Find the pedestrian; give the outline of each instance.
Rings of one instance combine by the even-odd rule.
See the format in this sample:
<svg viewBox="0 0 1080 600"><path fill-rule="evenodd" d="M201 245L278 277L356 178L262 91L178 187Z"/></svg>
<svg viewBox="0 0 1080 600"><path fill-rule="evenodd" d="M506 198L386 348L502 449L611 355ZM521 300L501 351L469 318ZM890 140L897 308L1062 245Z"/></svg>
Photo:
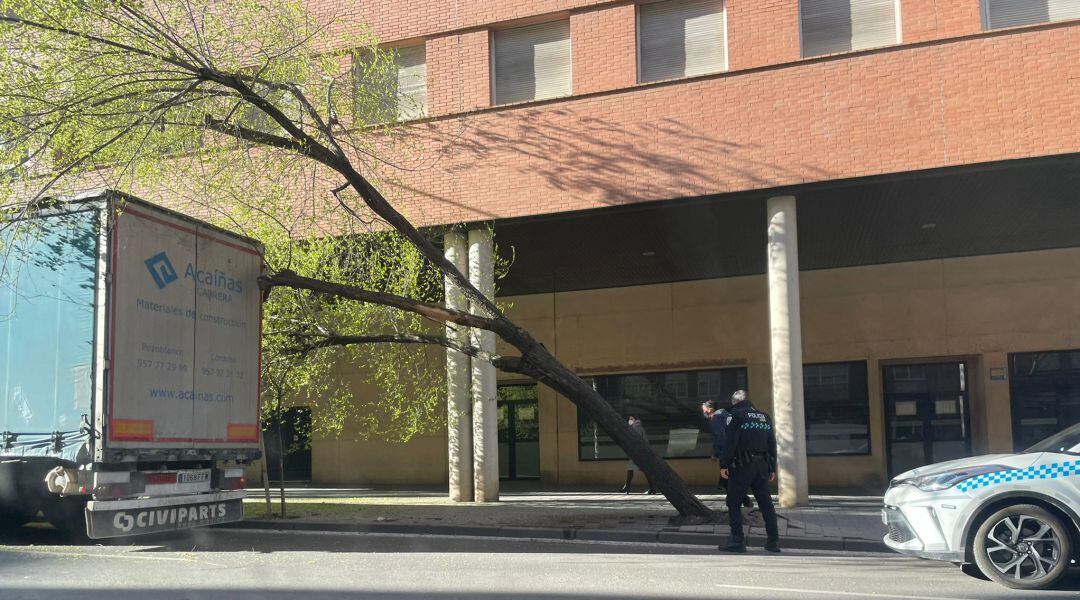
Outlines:
<svg viewBox="0 0 1080 600"><path fill-rule="evenodd" d="M643 442L647 445L649 444L648 436L639 418L633 414L628 417L628 424L632 431L641 438ZM640 468L630 459L627 465L626 480L625 484L620 490L621 493L630 494L632 481L635 473ZM648 483L648 487L646 494L651 495L656 494L652 483L646 474L646 479Z"/></svg>
<svg viewBox="0 0 1080 600"><path fill-rule="evenodd" d="M714 400L708 400L701 405L701 409L712 435L712 461L719 463L725 445L727 424L730 418L728 411L718 407L718 403ZM717 490L728 494L728 480L723 477L722 473L718 472ZM743 502L743 506L747 508L754 507L748 495Z"/></svg>
<svg viewBox="0 0 1080 600"><path fill-rule="evenodd" d="M720 459L721 473L728 481L728 492L726 503L728 508L731 533L731 543L720 549L729 552L745 553L746 549L741 504L748 491L752 491L757 501L764 519L767 535L765 550L780 553L777 517L770 493L769 484L776 479L776 447L775 434L770 417L753 406L743 389L732 394L732 407L727 428L724 451Z"/></svg>

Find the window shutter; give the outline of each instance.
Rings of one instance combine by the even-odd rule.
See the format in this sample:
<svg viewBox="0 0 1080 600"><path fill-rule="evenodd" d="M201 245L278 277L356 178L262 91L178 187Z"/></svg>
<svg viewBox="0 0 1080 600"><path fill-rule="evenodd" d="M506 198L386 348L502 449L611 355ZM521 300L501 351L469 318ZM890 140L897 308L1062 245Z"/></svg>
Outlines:
<svg viewBox="0 0 1080 600"><path fill-rule="evenodd" d="M896 18L896 0L800 0L803 57L807 57L891 45L898 42L898 32Z"/></svg>
<svg viewBox="0 0 1080 600"><path fill-rule="evenodd" d="M517 28L496 31L494 37L494 69L495 75L494 104L503 104L551 98L569 95L572 89L570 25L564 20Z"/></svg>
<svg viewBox="0 0 1080 600"><path fill-rule="evenodd" d="M989 29L1003 28L1080 18L1080 0L984 0L985 20L985 26Z"/></svg>
<svg viewBox="0 0 1080 600"><path fill-rule="evenodd" d="M391 123L397 119L398 111L398 75L396 69L387 68L385 61L390 59L390 50L380 50L377 54L366 49L355 56L354 71L355 89L355 115L359 124L370 125ZM397 60L395 54L392 59Z"/></svg>
<svg viewBox="0 0 1080 600"><path fill-rule="evenodd" d="M426 115L427 103L426 68L426 51L423 44L414 46L396 49L396 53L398 114L399 119L410 119L421 118Z"/></svg>
<svg viewBox="0 0 1080 600"><path fill-rule="evenodd" d="M639 77L640 83L719 72L726 69L725 17L723 0L668 0L639 6L639 52L640 60Z"/></svg>

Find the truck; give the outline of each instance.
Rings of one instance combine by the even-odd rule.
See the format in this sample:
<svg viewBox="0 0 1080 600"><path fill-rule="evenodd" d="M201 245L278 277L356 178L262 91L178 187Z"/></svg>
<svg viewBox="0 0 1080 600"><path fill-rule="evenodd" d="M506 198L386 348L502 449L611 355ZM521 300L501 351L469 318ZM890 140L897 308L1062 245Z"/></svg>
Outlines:
<svg viewBox="0 0 1080 600"><path fill-rule="evenodd" d="M0 224L0 504L0 528L12 528L42 517L59 529L96 539L162 532L236 521L243 519L244 467L260 457L260 352L262 297L258 284L263 262L261 246L254 240L109 189L24 208Z"/></svg>

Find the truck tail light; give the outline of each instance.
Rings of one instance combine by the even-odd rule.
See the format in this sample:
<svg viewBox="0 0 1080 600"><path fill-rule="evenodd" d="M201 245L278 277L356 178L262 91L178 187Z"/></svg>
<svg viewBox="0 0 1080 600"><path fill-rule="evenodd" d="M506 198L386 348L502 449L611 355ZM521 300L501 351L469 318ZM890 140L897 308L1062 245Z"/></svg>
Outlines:
<svg viewBox="0 0 1080 600"><path fill-rule="evenodd" d="M130 483L108 483L95 486L93 493L94 499L104 500L122 498L132 495L131 487Z"/></svg>
<svg viewBox="0 0 1080 600"><path fill-rule="evenodd" d="M178 474L175 472L159 472L155 473L147 473L145 476L145 481L146 485L165 485L176 484L178 480Z"/></svg>
<svg viewBox="0 0 1080 600"><path fill-rule="evenodd" d="M132 485L131 472L95 472L93 476L93 495L95 499L113 499L126 497L134 495L135 491Z"/></svg>
<svg viewBox="0 0 1080 600"><path fill-rule="evenodd" d="M216 469L214 473L213 484L213 488L219 490L234 490L243 489L246 484L243 468L229 466L231 467Z"/></svg>
<svg viewBox="0 0 1080 600"><path fill-rule="evenodd" d="M246 481L244 477L240 476L241 477L225 478L221 479L221 490L233 490L242 489L246 486Z"/></svg>

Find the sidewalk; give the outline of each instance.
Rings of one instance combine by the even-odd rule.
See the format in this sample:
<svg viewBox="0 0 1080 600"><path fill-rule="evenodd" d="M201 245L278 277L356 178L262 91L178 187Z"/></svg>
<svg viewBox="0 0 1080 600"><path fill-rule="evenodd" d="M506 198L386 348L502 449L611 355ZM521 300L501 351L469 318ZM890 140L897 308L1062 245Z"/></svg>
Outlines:
<svg viewBox="0 0 1080 600"><path fill-rule="evenodd" d="M628 495L592 491L504 489L499 503L466 504L449 502L445 490L420 490L288 488L286 494L287 519L266 518L263 489L249 489L245 507L246 521L235 526L250 528L515 537L716 545L727 542L728 530L723 496L705 494L698 497L720 515L720 523L677 526L669 523L675 512L662 496ZM881 540L885 532L880 520L881 499L876 497L813 496L810 507L778 510L782 544L788 548L848 551L887 551ZM755 509L746 513L751 545L761 545L765 533L759 512ZM273 508L278 511L277 490L272 490Z"/></svg>

